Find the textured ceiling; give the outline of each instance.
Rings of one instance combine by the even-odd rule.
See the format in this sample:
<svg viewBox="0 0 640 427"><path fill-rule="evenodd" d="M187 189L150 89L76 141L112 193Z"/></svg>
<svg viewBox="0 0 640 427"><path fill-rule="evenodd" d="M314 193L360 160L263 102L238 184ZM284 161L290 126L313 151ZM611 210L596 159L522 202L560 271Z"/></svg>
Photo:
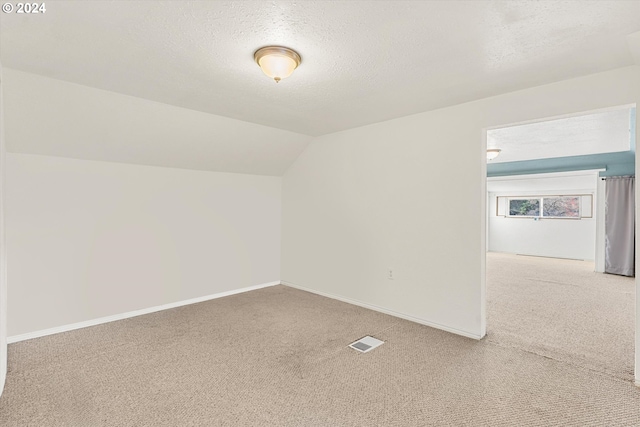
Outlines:
<svg viewBox="0 0 640 427"><path fill-rule="evenodd" d="M310 135L319 135L497 94L633 64L633 58L626 36L640 30L640 1L327 1L323 2L301 1L47 1L45 15L1 14L0 59L5 67L191 109ZM292 76L278 85L266 78L252 60L254 50L268 44L283 44L299 51L303 63Z"/></svg>
<svg viewBox="0 0 640 427"><path fill-rule="evenodd" d="M627 151L631 149L630 129L632 108L623 108L614 110L521 125L491 130L487 131L487 148L498 148L502 150L499 156L490 163L496 163L586 155Z"/></svg>

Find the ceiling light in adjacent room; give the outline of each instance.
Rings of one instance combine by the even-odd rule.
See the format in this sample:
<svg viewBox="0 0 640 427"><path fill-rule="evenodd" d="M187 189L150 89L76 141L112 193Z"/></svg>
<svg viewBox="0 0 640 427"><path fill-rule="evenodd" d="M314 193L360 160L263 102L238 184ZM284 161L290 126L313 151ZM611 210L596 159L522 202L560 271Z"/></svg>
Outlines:
<svg viewBox="0 0 640 427"><path fill-rule="evenodd" d="M496 158L500 154L501 150L502 149L487 149L487 161L490 161Z"/></svg>
<svg viewBox="0 0 640 427"><path fill-rule="evenodd" d="M265 74L276 81L278 83L282 79L291 75L301 62L301 58L298 53L289 48L278 46L269 46L258 49L254 54L254 58L257 63Z"/></svg>

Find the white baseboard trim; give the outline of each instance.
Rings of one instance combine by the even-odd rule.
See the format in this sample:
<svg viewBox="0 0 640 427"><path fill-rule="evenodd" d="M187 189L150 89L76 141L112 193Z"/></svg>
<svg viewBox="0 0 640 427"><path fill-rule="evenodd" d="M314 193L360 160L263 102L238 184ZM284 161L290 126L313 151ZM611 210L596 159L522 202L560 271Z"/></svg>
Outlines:
<svg viewBox="0 0 640 427"><path fill-rule="evenodd" d="M415 317L374 305L349 298L344 297L303 287L286 281L282 281L281 284L294 288L337 300L369 309L424 325L466 337L478 340L482 339L483 336L443 325L438 323Z"/></svg>
<svg viewBox="0 0 640 427"><path fill-rule="evenodd" d="M169 309L219 298L264 288L281 284L280 280L267 283L218 293L200 297L175 302L147 308L123 313L99 318L81 322L70 324L8 337L7 341L9 344L40 337L74 330L142 315Z"/></svg>

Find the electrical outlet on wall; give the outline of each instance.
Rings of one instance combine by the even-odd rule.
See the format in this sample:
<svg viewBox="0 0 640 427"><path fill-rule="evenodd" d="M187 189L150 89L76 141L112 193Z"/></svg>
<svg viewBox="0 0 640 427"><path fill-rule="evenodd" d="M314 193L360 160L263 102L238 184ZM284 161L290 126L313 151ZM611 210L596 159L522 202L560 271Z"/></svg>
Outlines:
<svg viewBox="0 0 640 427"><path fill-rule="evenodd" d="M394 278L394 272L392 268L388 268L388 273L387 277L389 280L393 280Z"/></svg>

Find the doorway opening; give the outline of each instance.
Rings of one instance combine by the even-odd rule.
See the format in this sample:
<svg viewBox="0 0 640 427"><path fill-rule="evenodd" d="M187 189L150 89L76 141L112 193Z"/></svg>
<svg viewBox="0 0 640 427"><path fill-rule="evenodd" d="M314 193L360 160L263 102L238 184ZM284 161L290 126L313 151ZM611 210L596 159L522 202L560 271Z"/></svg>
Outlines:
<svg viewBox="0 0 640 427"><path fill-rule="evenodd" d="M635 105L633 105L487 130L487 149L500 150L498 156L487 164L486 289L487 339L500 345L512 347L628 380L634 381L635 299L635 277L604 273L606 261L605 250L609 241L605 236L605 197L608 178L635 175ZM608 209L615 207L610 200Z"/></svg>

